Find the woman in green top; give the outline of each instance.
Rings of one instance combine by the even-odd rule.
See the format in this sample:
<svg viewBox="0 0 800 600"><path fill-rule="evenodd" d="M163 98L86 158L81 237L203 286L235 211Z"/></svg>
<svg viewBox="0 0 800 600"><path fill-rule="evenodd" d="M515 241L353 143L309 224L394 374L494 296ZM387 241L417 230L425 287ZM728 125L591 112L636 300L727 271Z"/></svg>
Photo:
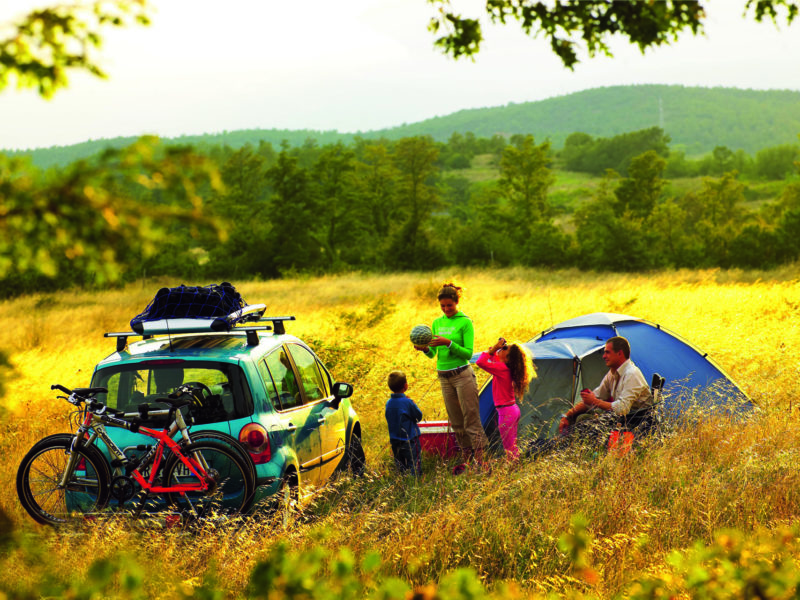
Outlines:
<svg viewBox="0 0 800 600"><path fill-rule="evenodd" d="M462 450L463 462L454 469L455 474L463 472L466 463L474 457L477 463L482 466L484 451L488 443L480 418L479 399L476 376L469 363L473 353L474 341L474 332L471 319L457 309L462 289L453 283L444 283L437 295L443 315L435 320L432 325L433 338L427 346L414 346L430 358L436 357L438 376L450 424L455 434L458 443Z"/></svg>

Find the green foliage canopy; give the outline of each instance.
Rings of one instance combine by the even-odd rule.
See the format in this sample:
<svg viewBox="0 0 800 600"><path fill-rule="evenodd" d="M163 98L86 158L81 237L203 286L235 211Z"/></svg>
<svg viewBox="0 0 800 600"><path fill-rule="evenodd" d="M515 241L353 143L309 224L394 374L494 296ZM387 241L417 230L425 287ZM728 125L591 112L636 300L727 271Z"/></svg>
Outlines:
<svg viewBox="0 0 800 600"><path fill-rule="evenodd" d="M398 171L397 198L401 211L399 218L403 221L400 227L392 236L386 259L390 267L403 269L416 268L431 268L436 266L441 258L425 226L435 208L439 208L439 192L436 186L438 150L432 139L428 137L415 137L399 140L394 149L395 163Z"/></svg>
<svg viewBox="0 0 800 600"><path fill-rule="evenodd" d="M622 134L608 138L594 138L584 133L574 133L568 137L561 155L567 169L579 172L584 172L600 175L608 169L613 169L622 174L627 174L630 162L634 157L646 152L651 151L662 157L668 156L669 152L668 144L670 139L660 127L653 127L646 129Z"/></svg>
<svg viewBox="0 0 800 600"><path fill-rule="evenodd" d="M582 44L590 57L600 54L612 56L607 40L611 36L620 35L639 47L642 52L651 47L672 43L688 30L692 35L702 32L705 15L703 3L695 0L663 0L655 2L646 0L563 0L556 2L513 0L487 0L485 10L491 22L505 25L512 21L517 21L525 33L535 37L541 34L549 41L551 49L561 60L565 67L572 69L578 61L577 50ZM430 20L429 30L436 35L435 45L454 58L475 56L479 51L483 36L479 18L465 17L455 11L450 0L428 0L437 7L438 14ZM746 0L745 13L753 9L756 22L768 18L777 22L782 16L790 24L798 13L798 4L792 0Z"/></svg>
<svg viewBox="0 0 800 600"><path fill-rule="evenodd" d="M515 136L495 154L499 140L452 135L453 146L424 137L319 145L311 139L298 148L284 144L278 154L265 142L236 149L218 145L202 153L186 147L169 147L149 138L57 171L40 172L23 159L4 156L0 170L0 277L5 295L161 275L185 279L276 277L303 272L336 272L348 269L427 269L450 265L518 265L633 271L667 267L769 267L800 258L798 227L800 206L796 174L787 182L759 186L774 198L754 210L755 197L748 183L759 177L748 155L721 147L698 161L679 155L684 170L710 173L742 165L750 174L743 180L735 169L691 183L663 179L670 164L649 142L665 143L663 133L656 128L601 141L582 133L571 136L571 148L608 148L614 163L627 164L624 175L610 168L601 183L553 169L566 160L551 152L549 142L535 144L533 136ZM440 156L475 153L477 169L447 170ZM554 180L586 182L573 190L569 202L554 200ZM790 160L796 149L776 147L777 155ZM628 253L620 258L615 248L624 239ZM633 146L644 152L632 156Z"/></svg>
<svg viewBox="0 0 800 600"><path fill-rule="evenodd" d="M94 161L80 161L61 172L40 173L21 159L8 159L0 154L0 278L20 278L28 274L54 278L66 268L91 275L93 282L102 283L118 280L133 257L153 255L167 236L169 224L183 223L188 236L194 236L203 228L225 237L219 222L204 215L201 194L206 190L219 190L222 186L214 164L187 148L159 148L156 138L142 138L139 142L121 151L109 150Z"/></svg>
<svg viewBox="0 0 800 600"><path fill-rule="evenodd" d="M0 92L15 79L19 88L36 88L43 97L50 98L58 89L68 86L68 71L85 71L102 78L106 77L92 51L102 45L101 33L106 26L124 26L134 23L146 25L150 22L146 0L126 0L102 1L98 0L87 5L67 4L36 10L26 15L17 23L0 29Z"/></svg>
<svg viewBox="0 0 800 600"><path fill-rule="evenodd" d="M516 221L521 229L528 230L533 221L546 220L552 215L547 200L547 193L555 178L549 168L549 142L545 142L539 146L535 145L533 136L521 136L503 150L500 168L500 185L509 203L513 208Z"/></svg>

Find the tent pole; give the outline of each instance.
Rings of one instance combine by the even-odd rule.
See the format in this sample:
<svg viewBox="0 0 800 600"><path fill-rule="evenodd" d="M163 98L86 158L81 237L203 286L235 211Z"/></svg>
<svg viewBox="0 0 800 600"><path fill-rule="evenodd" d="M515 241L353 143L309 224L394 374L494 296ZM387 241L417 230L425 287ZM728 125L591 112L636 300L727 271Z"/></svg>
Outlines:
<svg viewBox="0 0 800 600"><path fill-rule="evenodd" d="M580 374L582 363L578 357L573 357L573 378L572 382L571 391L570 403L574 408L578 382L580 378Z"/></svg>

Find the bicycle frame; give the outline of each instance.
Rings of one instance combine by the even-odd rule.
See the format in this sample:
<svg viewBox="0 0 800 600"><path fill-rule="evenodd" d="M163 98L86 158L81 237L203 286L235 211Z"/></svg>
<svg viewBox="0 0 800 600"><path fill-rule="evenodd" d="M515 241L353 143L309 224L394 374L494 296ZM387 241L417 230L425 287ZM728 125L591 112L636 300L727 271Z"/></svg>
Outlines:
<svg viewBox="0 0 800 600"><path fill-rule="evenodd" d="M140 426L137 431L157 441L138 462L135 468L128 473L145 492L158 494L167 493L206 492L209 488L208 466L199 452L196 457L184 455L180 444L171 438L179 429L185 442L190 442L186 424L180 411L175 410L175 419L169 428L158 430ZM105 423L129 425L128 421L100 413L96 414L86 408L84 417L73 439L72 448L93 445L98 438L103 441L112 459L112 465L126 466L131 461L107 434ZM189 483L178 483L171 485L156 485L156 477L165 455L165 448L173 453L197 480ZM65 488L74 470L76 454L71 453L60 485ZM168 410L151 411L150 415L161 416L169 414ZM150 465L150 472L147 478L142 474L142 469ZM124 418L139 417L139 413L125 413Z"/></svg>

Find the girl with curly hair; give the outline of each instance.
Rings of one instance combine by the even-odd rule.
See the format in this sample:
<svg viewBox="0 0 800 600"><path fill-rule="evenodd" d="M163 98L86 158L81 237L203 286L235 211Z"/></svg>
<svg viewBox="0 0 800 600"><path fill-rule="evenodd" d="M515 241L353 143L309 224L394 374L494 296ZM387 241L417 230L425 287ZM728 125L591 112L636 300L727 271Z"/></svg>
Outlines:
<svg viewBox="0 0 800 600"><path fill-rule="evenodd" d="M517 434L521 411L517 403L527 391L531 377L535 375L533 363L526 349L516 342L509 344L501 337L488 351L481 354L476 363L479 367L493 375L492 386L493 399L498 415L498 428L507 458L513 461L519 457L519 450L517 444Z"/></svg>

